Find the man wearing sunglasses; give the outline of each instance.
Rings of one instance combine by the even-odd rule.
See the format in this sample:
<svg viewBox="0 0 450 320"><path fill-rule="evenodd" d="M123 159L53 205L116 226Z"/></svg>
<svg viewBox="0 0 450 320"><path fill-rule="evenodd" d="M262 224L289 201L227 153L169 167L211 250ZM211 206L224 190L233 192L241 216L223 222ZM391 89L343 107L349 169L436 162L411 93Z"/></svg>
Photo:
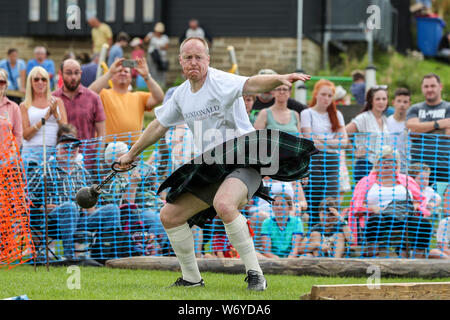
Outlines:
<svg viewBox="0 0 450 320"><path fill-rule="evenodd" d="M91 185L91 179L89 174L82 164L76 161L81 141L71 134L64 134L57 140L56 153L45 165L45 173L43 165L38 167L30 174L28 183L30 198L33 204L30 214L31 224L39 228L43 228L43 218L45 199L48 216L49 233L50 237L62 240L66 262L73 264L78 263L86 265L100 265L94 261L88 259L80 260L75 255L74 235L79 231L87 231L94 232L108 229L121 230L120 221L120 210L118 206L112 204L99 207L94 207L85 210L78 207L75 201L75 197L78 190Z"/></svg>

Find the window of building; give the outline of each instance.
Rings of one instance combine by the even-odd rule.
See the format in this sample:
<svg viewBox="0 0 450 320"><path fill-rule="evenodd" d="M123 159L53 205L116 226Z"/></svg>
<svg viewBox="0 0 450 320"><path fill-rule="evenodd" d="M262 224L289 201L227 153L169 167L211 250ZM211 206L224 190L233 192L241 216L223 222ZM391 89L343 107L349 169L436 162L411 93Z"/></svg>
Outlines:
<svg viewBox="0 0 450 320"><path fill-rule="evenodd" d="M116 19L116 0L105 0L105 21L108 22L114 22Z"/></svg>
<svg viewBox="0 0 450 320"><path fill-rule="evenodd" d="M135 20L135 0L124 0L124 22L128 22L128 23L136 21Z"/></svg>
<svg viewBox="0 0 450 320"><path fill-rule="evenodd" d="M153 22L154 20L154 0L144 0L143 3L143 22L146 23Z"/></svg>
<svg viewBox="0 0 450 320"><path fill-rule="evenodd" d="M40 0L29 0L29 21L35 22L40 20Z"/></svg>
<svg viewBox="0 0 450 320"><path fill-rule="evenodd" d="M97 1L95 0L86 0L86 12L85 10L87 20L93 17L97 17Z"/></svg>
<svg viewBox="0 0 450 320"><path fill-rule="evenodd" d="M47 3L47 20L51 22L54 22L58 21L59 11L59 0L48 0Z"/></svg>

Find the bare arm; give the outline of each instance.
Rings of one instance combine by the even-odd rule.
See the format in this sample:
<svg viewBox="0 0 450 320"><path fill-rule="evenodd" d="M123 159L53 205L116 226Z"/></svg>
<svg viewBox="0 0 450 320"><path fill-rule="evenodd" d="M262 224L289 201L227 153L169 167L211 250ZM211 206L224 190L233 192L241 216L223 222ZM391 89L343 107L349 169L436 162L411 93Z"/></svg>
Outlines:
<svg viewBox="0 0 450 320"><path fill-rule="evenodd" d="M293 73L292 74L280 75L256 75L249 78L246 82L243 89L243 95L248 94L266 92L270 91L278 86L283 85L283 84L291 87L292 83L299 81L306 81L310 79L309 75Z"/></svg>
<svg viewBox="0 0 450 320"><path fill-rule="evenodd" d="M136 70L144 79L148 88L152 95L149 98L146 104L146 110L151 111L154 107L162 102L164 98L164 93L159 85L151 76L149 72L148 66L145 58L136 58L137 63Z"/></svg>
<svg viewBox="0 0 450 320"><path fill-rule="evenodd" d="M119 58L112 63L108 71L100 77L93 82L89 87L89 88L98 94L100 94L101 90L109 87L109 81L114 74L121 71L123 67L122 68L122 63L125 58Z"/></svg>
<svg viewBox="0 0 450 320"><path fill-rule="evenodd" d="M419 118L412 118L406 121L406 127L412 131L412 132L421 133L426 133L435 130L434 125L434 121L430 121L420 122ZM443 119L437 120L440 129L444 129L447 134L449 127L450 129L450 118L445 118L447 119Z"/></svg>
<svg viewBox="0 0 450 320"><path fill-rule="evenodd" d="M268 258L273 258L278 259L279 257L271 252L271 241L269 237L268 236L264 236L262 237L263 251L263 255Z"/></svg>
<svg viewBox="0 0 450 320"><path fill-rule="evenodd" d="M298 234L294 234L292 238L292 249L288 257L289 258L295 258L300 254L302 254L302 240L303 240L302 236Z"/></svg>
<svg viewBox="0 0 450 320"><path fill-rule="evenodd" d="M258 130L261 130L266 128L267 122L267 111L266 109L262 109L258 114L256 119L254 123L254 128Z"/></svg>

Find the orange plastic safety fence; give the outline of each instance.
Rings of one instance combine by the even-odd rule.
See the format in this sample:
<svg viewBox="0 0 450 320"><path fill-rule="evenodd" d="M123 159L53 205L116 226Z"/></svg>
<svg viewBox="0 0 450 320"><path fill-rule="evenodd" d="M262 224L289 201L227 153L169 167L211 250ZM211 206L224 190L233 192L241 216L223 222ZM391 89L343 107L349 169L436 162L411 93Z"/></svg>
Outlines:
<svg viewBox="0 0 450 320"><path fill-rule="evenodd" d="M7 266L10 268L31 260L35 251L29 225L29 202L27 197L25 176L23 173L23 166L15 139L12 133L10 124L7 120L0 118L0 241L0 268Z"/></svg>

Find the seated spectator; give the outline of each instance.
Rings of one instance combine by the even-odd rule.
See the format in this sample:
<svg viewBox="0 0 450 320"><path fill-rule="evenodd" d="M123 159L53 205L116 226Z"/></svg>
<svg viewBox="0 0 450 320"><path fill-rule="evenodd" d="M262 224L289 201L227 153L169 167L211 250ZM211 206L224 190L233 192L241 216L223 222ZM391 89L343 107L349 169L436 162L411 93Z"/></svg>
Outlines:
<svg viewBox="0 0 450 320"><path fill-rule="evenodd" d="M68 123L69 124L61 124L58 129L57 134L57 140L59 140L60 139L62 135L71 135L78 138L78 135L76 127ZM83 158L84 160L83 154L79 152L75 160L77 162L81 164L83 164Z"/></svg>
<svg viewBox="0 0 450 320"><path fill-rule="evenodd" d="M56 155L46 163L46 189L49 230L51 236L62 240L64 251L64 257L71 262L75 261L74 242L74 235L77 230L94 232L109 229L120 230L120 212L118 206L112 204L103 207L80 210L75 201L76 192L83 187L90 186L90 176L84 167L75 161L81 142L75 137L71 135L62 135L58 141ZM42 228L43 224L44 200L44 166L39 166L33 170L28 179L29 193L33 206L30 216L33 225Z"/></svg>
<svg viewBox="0 0 450 320"><path fill-rule="evenodd" d="M385 251L392 246L396 247L397 256L408 257L410 253L408 249L413 251L413 256L420 258L425 258L431 238L432 226L429 220L430 212L426 207L427 201L425 197L421 192L419 185L410 177L399 172L399 163L398 154L391 146L385 145L371 173L359 181L355 188L348 215L348 222L354 238L354 243L365 241L368 249L367 255L374 256L379 254L383 242ZM391 238L394 230L400 238L400 244L394 244Z"/></svg>
<svg viewBox="0 0 450 320"><path fill-rule="evenodd" d="M226 234L224 226L222 221L216 216L213 221L213 225L212 248L212 254L210 253L204 255L205 258L210 258L214 257L219 258L239 258L239 255L234 247L233 247Z"/></svg>
<svg viewBox="0 0 450 320"><path fill-rule="evenodd" d="M81 84L85 87L89 87L96 79L98 66L99 62L99 58L100 54L98 53L94 53L91 58L90 61L81 65Z"/></svg>
<svg viewBox="0 0 450 320"><path fill-rule="evenodd" d="M58 126L67 123L67 113L63 102L60 98L52 96L50 92L49 75L46 70L41 67L35 67L30 71L27 80L25 100L20 105L24 140L21 154L26 168L30 165L35 165L43 162L43 147L45 142L47 156L54 155L54 149L57 143L57 136ZM45 137L42 121L40 121L45 118Z"/></svg>
<svg viewBox="0 0 450 320"><path fill-rule="evenodd" d="M361 113L352 119L350 123L346 125L346 131L349 136L354 136L355 149L354 180L356 184L362 177L367 176L371 170L381 148L386 142L389 136L389 131L387 125L387 120L384 112L388 106L388 92L386 86L378 86L369 89L367 93L365 106Z"/></svg>
<svg viewBox="0 0 450 320"><path fill-rule="evenodd" d="M8 75L7 80L8 81L7 90L19 91L23 94L25 93L26 73L26 69L25 60L18 58L18 50L15 48L10 48L7 52L7 58L0 61L0 68L4 69ZM8 99L16 103L17 104L21 104L22 100L20 96L8 95Z"/></svg>
<svg viewBox="0 0 450 320"><path fill-rule="evenodd" d="M338 200L334 198L326 198L321 202L320 218L320 222L312 227L310 231L310 236L303 241L305 253L310 253L315 257L324 256L338 258L343 258L345 253L346 243L352 243L352 235L346 221L340 215L338 210L339 206Z"/></svg>
<svg viewBox="0 0 450 320"><path fill-rule="evenodd" d="M163 101L164 93L162 89L151 76L145 59L138 59L136 69L146 82L150 92L135 91L137 92L129 92L128 88L132 81L130 68L126 68L122 66L123 58L114 62L106 73L101 77L91 84L89 88L100 94L106 116L106 135L108 135L107 142L111 142L115 139L129 143L134 143L138 138L143 126L144 112L152 110ZM113 83L113 88L107 89L109 79ZM126 136L127 133L130 137Z"/></svg>
<svg viewBox="0 0 450 320"><path fill-rule="evenodd" d="M363 106L365 103L366 88L365 87L365 78L364 71L358 70L356 70L351 73L352 79L352 86L351 84L350 90L356 101L359 105Z"/></svg>
<svg viewBox="0 0 450 320"><path fill-rule="evenodd" d="M118 59L123 58L124 54L123 49L127 47L130 39L127 33L123 32L120 32L117 36L116 41L111 47L109 51L108 60L108 67L110 67L114 61Z"/></svg>
<svg viewBox="0 0 450 320"><path fill-rule="evenodd" d="M37 46L34 50L35 59L30 59L27 64L26 69L26 73L28 77L34 67L39 66L45 69L48 73L49 78L50 90L53 90L55 87L55 79L56 77L54 60L48 59L48 52L46 48L41 46Z"/></svg>
<svg viewBox="0 0 450 320"><path fill-rule="evenodd" d="M263 249L262 254L268 258L295 258L302 254L302 249L301 245L304 233L302 219L299 217L291 215L293 208L293 193L286 190L273 195L274 201L272 207L273 217L267 219L263 222L261 234L262 234Z"/></svg>
<svg viewBox="0 0 450 320"><path fill-rule="evenodd" d="M437 248L431 250L430 253L429 258L444 259L450 259L450 186L448 186L444 194L445 201L444 202L444 212L446 217L441 220L437 229L436 236Z"/></svg>
<svg viewBox="0 0 450 320"><path fill-rule="evenodd" d="M23 134L21 113L18 105L14 102L10 100L5 96L8 85L8 77L7 73L4 69L0 69L0 121L5 121L11 125L11 129L14 136L16 140L17 145L20 149L22 142Z"/></svg>
<svg viewBox="0 0 450 320"><path fill-rule="evenodd" d="M429 186L429 178L431 171L430 167L425 164L419 163L413 163L409 169L409 175L416 181L419 186L421 191L427 200L427 206L428 210L432 211L439 207L442 201L441 197L433 188Z"/></svg>

